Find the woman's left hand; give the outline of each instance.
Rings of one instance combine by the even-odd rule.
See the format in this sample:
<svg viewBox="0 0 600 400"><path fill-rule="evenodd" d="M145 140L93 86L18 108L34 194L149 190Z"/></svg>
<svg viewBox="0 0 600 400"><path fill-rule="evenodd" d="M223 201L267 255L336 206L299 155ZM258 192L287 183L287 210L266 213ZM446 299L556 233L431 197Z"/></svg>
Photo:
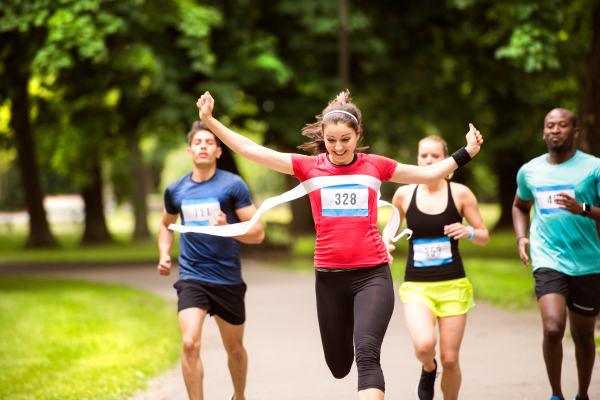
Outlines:
<svg viewBox="0 0 600 400"><path fill-rule="evenodd" d="M444 226L444 234L449 237L453 239L457 240L461 238L467 238L471 235L471 231L465 226L458 222L453 224Z"/></svg>
<svg viewBox="0 0 600 400"><path fill-rule="evenodd" d="M469 124L470 129L466 136L467 144L466 149L470 156L473 157L479 152L481 144L483 143L483 138L479 131L475 128L473 124Z"/></svg>

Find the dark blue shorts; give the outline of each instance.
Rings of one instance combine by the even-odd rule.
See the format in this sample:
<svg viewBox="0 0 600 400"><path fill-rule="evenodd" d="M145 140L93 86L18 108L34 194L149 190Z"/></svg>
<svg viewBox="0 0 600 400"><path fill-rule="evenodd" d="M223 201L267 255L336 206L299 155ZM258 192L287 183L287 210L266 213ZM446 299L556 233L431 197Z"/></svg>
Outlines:
<svg viewBox="0 0 600 400"><path fill-rule="evenodd" d="M178 295L178 312L188 308L198 308L207 310L210 316L217 315L227 322L233 325L239 325L245 323L245 304L244 300L247 287L245 283L230 285L217 284L196 280L179 280L174 285Z"/></svg>

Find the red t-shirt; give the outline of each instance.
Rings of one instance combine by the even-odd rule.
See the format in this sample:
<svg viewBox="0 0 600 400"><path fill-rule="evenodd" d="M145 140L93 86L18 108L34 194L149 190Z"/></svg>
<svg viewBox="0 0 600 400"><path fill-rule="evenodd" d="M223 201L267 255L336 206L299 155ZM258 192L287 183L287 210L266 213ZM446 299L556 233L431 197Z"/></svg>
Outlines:
<svg viewBox="0 0 600 400"><path fill-rule="evenodd" d="M361 185L338 185L316 190L309 194L317 235L315 249L315 267L326 268L346 268L369 267L388 262L387 251L377 227L377 193L371 188ZM349 165L341 166L335 165L328 160L325 153L315 156L292 154L294 176L302 182L317 177L340 175L369 175L383 182L390 180L397 166L397 162L381 156L359 153L356 160Z"/></svg>

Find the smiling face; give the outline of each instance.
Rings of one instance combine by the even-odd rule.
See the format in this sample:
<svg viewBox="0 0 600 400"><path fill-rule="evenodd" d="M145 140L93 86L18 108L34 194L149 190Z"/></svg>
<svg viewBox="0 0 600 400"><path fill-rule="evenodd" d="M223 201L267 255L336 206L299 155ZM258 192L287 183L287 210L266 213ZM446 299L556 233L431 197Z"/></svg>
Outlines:
<svg viewBox="0 0 600 400"><path fill-rule="evenodd" d="M419 145L418 150L418 166L426 166L434 164L441 161L445 159L444 149L443 144L437 141L431 140L422 140Z"/></svg>
<svg viewBox="0 0 600 400"><path fill-rule="evenodd" d="M579 130L578 128L574 126L572 115L568 110L560 109L555 109L547 114L544 122L543 139L547 144L550 151L559 152L572 148L574 139L578 136Z"/></svg>
<svg viewBox="0 0 600 400"><path fill-rule="evenodd" d="M211 132L204 130L200 130L195 133L187 150L188 156L192 159L194 164L199 167L211 167L216 165L216 160L221 156L222 150L217 144L215 137Z"/></svg>
<svg viewBox="0 0 600 400"><path fill-rule="evenodd" d="M323 126L323 134L326 148L331 160L333 164L340 165L348 165L354 160L354 152L360 135L352 128L345 124L339 123L337 124L328 124Z"/></svg>

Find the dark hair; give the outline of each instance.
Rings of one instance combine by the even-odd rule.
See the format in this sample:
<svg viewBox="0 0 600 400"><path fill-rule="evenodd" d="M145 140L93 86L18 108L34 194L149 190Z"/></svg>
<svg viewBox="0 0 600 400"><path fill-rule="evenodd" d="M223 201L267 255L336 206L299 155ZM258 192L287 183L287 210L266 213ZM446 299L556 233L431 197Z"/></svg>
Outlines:
<svg viewBox="0 0 600 400"><path fill-rule="evenodd" d="M189 131L187 136L188 140L188 145L191 145L192 141L194 137L197 132L203 130L212 133L215 138L216 143L217 147L221 147L221 143L219 139L207 126L204 122L200 121L195 121L192 126L190 131Z"/></svg>
<svg viewBox="0 0 600 400"><path fill-rule="evenodd" d="M317 122L311 124L307 124L302 130L302 134L312 140L297 147L302 150L309 150L316 154L326 153L326 148L323 136L323 125L330 124L335 124L342 123L354 129L357 134L360 134L359 141L355 150L360 151L367 149L368 147L359 147L362 143L361 111L352 102L349 91L347 90L339 93L335 99L329 102L328 106L323 110L321 114L316 116ZM344 111L351 114L355 117L342 113L332 113L323 118L323 116L332 111Z"/></svg>

